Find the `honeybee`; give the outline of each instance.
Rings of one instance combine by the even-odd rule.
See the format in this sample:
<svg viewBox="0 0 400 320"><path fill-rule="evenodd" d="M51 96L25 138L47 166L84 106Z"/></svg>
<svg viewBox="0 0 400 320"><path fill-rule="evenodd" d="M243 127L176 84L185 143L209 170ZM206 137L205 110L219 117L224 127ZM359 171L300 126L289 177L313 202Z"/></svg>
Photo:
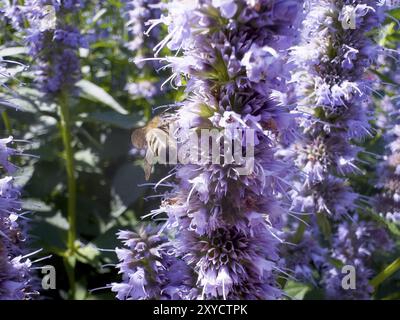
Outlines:
<svg viewBox="0 0 400 320"><path fill-rule="evenodd" d="M155 162L155 158L162 154L166 155L167 149L170 148L176 148L175 143L171 138L168 131L171 120L168 116L164 115L156 116L148 122L146 126L136 129L132 132L131 141L134 147L140 150L146 150L144 161L145 180L149 180L154 162Z"/></svg>

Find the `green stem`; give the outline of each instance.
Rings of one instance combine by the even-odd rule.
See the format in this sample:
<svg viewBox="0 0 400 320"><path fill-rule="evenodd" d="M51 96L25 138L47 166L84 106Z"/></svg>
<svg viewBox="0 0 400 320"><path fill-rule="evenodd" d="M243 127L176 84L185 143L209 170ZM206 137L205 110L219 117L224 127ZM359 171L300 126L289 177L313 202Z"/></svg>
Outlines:
<svg viewBox="0 0 400 320"><path fill-rule="evenodd" d="M388 266L381 272L375 277L370 281L370 283L374 288L375 291L379 285L385 280L393 274L400 269L400 258L398 258Z"/></svg>
<svg viewBox="0 0 400 320"><path fill-rule="evenodd" d="M60 97L60 128L64 147L66 167L68 195L67 214L69 224L68 235L68 255L71 259L75 253L75 243L77 234L76 229L76 183L74 161L74 155L71 138L71 126L69 108L66 94L62 94ZM75 281L75 274L74 265L70 264L70 268L67 272L71 288L71 295L74 295Z"/></svg>
<svg viewBox="0 0 400 320"><path fill-rule="evenodd" d="M149 106L146 106L144 111L144 115L147 121L150 121L152 117L152 109L151 105L147 105Z"/></svg>
<svg viewBox="0 0 400 320"><path fill-rule="evenodd" d="M5 127L9 135L12 135L12 128L10 119L6 111L3 111L2 113L2 117L4 124Z"/></svg>
<svg viewBox="0 0 400 320"><path fill-rule="evenodd" d="M299 244L303 238L304 233L305 233L308 221L308 216L304 216L306 217L302 220L304 221L300 221L296 231L295 234L294 234L291 242L294 244Z"/></svg>
<svg viewBox="0 0 400 320"><path fill-rule="evenodd" d="M75 262L74 257L70 256L71 257L65 256L63 259L65 268L67 275L69 286L69 296L70 300L75 298L76 289L75 270Z"/></svg>

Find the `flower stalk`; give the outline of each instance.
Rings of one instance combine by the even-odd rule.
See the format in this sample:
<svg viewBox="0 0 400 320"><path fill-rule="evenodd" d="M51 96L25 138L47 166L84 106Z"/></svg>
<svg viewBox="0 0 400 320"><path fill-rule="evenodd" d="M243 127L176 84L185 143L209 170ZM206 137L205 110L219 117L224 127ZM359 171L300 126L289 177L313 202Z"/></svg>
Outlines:
<svg viewBox="0 0 400 320"><path fill-rule="evenodd" d="M68 265L67 270L70 285L71 295L74 295L75 289L75 263L69 259L73 259L75 252L75 242L77 238L76 223L76 202L77 192L75 172L74 157L71 135L71 125L70 112L68 104L68 99L66 94L62 93L59 100L60 122L59 121L60 131L64 147L64 155L67 178L67 217L69 225L67 243L67 251L65 259L66 259L65 263Z"/></svg>

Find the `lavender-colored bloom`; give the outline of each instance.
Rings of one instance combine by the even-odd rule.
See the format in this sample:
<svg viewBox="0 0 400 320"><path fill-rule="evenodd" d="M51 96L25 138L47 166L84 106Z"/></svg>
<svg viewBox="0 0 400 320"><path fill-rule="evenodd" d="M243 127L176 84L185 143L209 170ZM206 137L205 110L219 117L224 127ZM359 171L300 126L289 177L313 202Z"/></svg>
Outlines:
<svg viewBox="0 0 400 320"><path fill-rule="evenodd" d="M314 270L321 271L328 265L327 262L328 251L326 248L322 248L319 242L318 235L319 234L318 230L306 230L303 235L301 240L299 243L286 245L282 254L285 260L283 264L297 281L305 282L309 282L316 284L318 280L314 276ZM297 224L291 228L294 229L299 226ZM288 237L288 239L293 236L292 232Z"/></svg>
<svg viewBox="0 0 400 320"><path fill-rule="evenodd" d="M154 98L158 92L156 84L148 80L149 76L154 72L153 67L146 64L140 60L152 53L151 49L159 42L160 32L159 27L149 28L147 22L160 16L163 4L158 0L124 0L125 5L122 9L122 14L126 21L126 26L130 40L125 46L131 51L138 68L135 78L127 83L125 89L135 99L139 98L150 99Z"/></svg>
<svg viewBox="0 0 400 320"><path fill-rule="evenodd" d="M139 229L137 233L128 231L120 231L117 236L124 244L125 248L116 248L116 253L120 262L117 266L123 276L122 282L110 284L112 291L117 293L117 298L122 300L153 299L181 299L192 294L190 281L189 270L182 261L180 261L171 255L171 249L166 237L160 234L159 228L149 225Z"/></svg>
<svg viewBox="0 0 400 320"><path fill-rule="evenodd" d="M165 4L166 14L151 22L153 27L162 22L167 25L169 34L154 48L157 55L165 45L173 51L179 51L183 55L162 58L172 70L171 83L177 86L186 85L187 97L172 116L180 149L188 141L190 133L206 129L224 130L229 138L243 143L241 136L236 134L234 130L254 129L255 138L254 171L246 175L239 175L240 163L211 163L207 161L177 166L175 170L176 181L173 190L166 195L160 208L151 212L154 216L163 212L167 213L166 230L173 230L175 237L169 241L175 257L182 260L196 272L191 276L196 285L193 296L183 298L222 299L275 299L282 295L276 281L276 276L279 271L279 249L281 230L286 211L279 197L289 189L284 177L291 172L291 166L282 162L275 156L278 145L288 134L293 117L289 113L289 107L282 105L275 98L276 92L285 93L292 64L287 63L287 50L296 40L298 16L302 5L302 1L275 1L272 5L266 1L251 2L245 1L187 1L173 0ZM203 154L208 155L210 150L202 150ZM224 150L218 149L222 157Z"/></svg>
<svg viewBox="0 0 400 320"><path fill-rule="evenodd" d="M11 136L7 139L1 139L0 146L0 156L3 176L0 180L0 300L14 300L27 299L36 292L32 289L31 261L24 256L26 251L24 247L25 237L26 239L24 224L20 222L20 216L22 212L19 189L14 186L13 177L6 175L15 171L15 166L9 162L10 155L16 154L17 151L7 146L12 140Z"/></svg>
<svg viewBox="0 0 400 320"><path fill-rule="evenodd" d="M127 84L125 88L128 92L133 98L141 98L150 99L154 97L158 91L155 85L155 84L150 81L144 80L140 80L142 81L132 82Z"/></svg>
<svg viewBox="0 0 400 320"><path fill-rule="evenodd" d="M238 7L238 6L235 0L212 0L212 4L215 8L219 8L221 13L221 16L229 19L233 17L237 11Z"/></svg>
<svg viewBox="0 0 400 320"><path fill-rule="evenodd" d="M299 193L294 195L294 204L304 203L304 198L324 199L325 190L329 190L334 206L320 205L320 201L314 201L308 212L327 213L337 220L356 208L357 195L347 185L344 176L350 173L360 173L357 164L357 156L362 149L351 144L351 139L360 140L371 135L369 122L370 116L368 109L370 104L371 84L365 75L368 67L374 62L380 49L365 33L372 28L380 25L383 17L383 9L374 1L363 1L343 2L326 0L322 1L309 1L308 6L309 10L303 24L303 40L293 51L293 60L298 66L295 77L299 102L298 110L302 115L298 122L303 132L303 137L295 144L296 160L297 164L306 174ZM346 24L351 22L355 19L355 26ZM336 186L332 190L332 183Z"/></svg>
<svg viewBox="0 0 400 320"><path fill-rule="evenodd" d="M389 222L396 224L400 226L400 113L397 104L392 101L389 97L387 97L381 101L382 116L386 119L381 123L384 134L385 141L387 145L387 153L384 157L384 161L380 163L377 170L378 180L377 186L379 192L374 201L376 211L385 219Z"/></svg>
<svg viewBox="0 0 400 320"><path fill-rule="evenodd" d="M385 151L382 160L378 163L376 173L377 178L375 182L378 192L374 200L374 208L379 215L389 223L400 226L400 113L397 88L389 83L378 83L375 88L385 93L384 98L376 100L376 125L382 136L385 147ZM380 72L395 82L399 82L399 69L398 65L399 47L396 41L387 40L386 43L387 48L384 49L379 57L381 64ZM390 30L393 26L389 24L386 28Z"/></svg>
<svg viewBox="0 0 400 320"><path fill-rule="evenodd" d="M260 48L256 45L253 45L246 53L241 61L242 65L246 67L247 74L250 81L257 83L261 82L262 80L266 80L266 83L275 85L278 90L280 85L284 86L286 82L285 80L291 77L287 74L285 74L285 66L280 63L279 62L280 57L277 51L270 47L266 46Z"/></svg>
<svg viewBox="0 0 400 320"><path fill-rule="evenodd" d="M312 212L325 214L334 219L336 215L342 216L347 216L350 212L355 210L356 208L355 202L358 196L347 183L340 179L332 176L319 183L315 183L313 187L315 191L311 192L302 186L299 186L299 190L296 194L296 196L293 201L293 206L302 212Z"/></svg>
<svg viewBox="0 0 400 320"><path fill-rule="evenodd" d="M372 288L369 283L373 273L371 266L371 259L374 252L378 250L383 252L391 250L393 244L385 230L381 227L372 222L361 221L356 217L354 223L348 222L344 222L340 224L333 240L331 256L342 264L354 266L356 274L356 287L348 290L343 289L342 284L342 278L346 275L341 272L341 268L332 267L326 273L323 281L325 285L327 296L332 299L350 299L361 300L370 299Z"/></svg>
<svg viewBox="0 0 400 320"><path fill-rule="evenodd" d="M321 226L321 215L328 216L332 227L334 221L340 221L355 212L359 205L359 195L353 191L345 177L349 174L359 174L363 172L358 168L358 154L364 150L352 144L353 140L359 141L371 135L370 121L371 90L372 86L371 78L366 76L367 70L376 60L381 49L366 33L375 27L379 27L384 17L384 6L380 6L376 1L339 1L327 0L319 1L309 0L307 4L307 12L303 23L302 40L292 51L292 58L297 67L294 77L295 89L298 101L297 111L300 115L298 121L302 133L300 139L294 143L295 162L304 173L296 184L296 190L293 194L293 210L305 212L315 215L311 220L313 232L323 233L326 238L329 232ZM328 297L344 298L352 294L341 291L341 271L333 267L321 270ZM345 264L354 264L350 257L339 257L340 250L352 248L355 252L360 249L361 244L345 243L346 237L337 235L332 250L334 255ZM371 271L361 262L356 267L360 283L354 298L365 289L362 299L368 296L368 281ZM338 230L351 227L348 223L344 222ZM363 228L364 222L360 222L353 227ZM313 261L310 256L306 261Z"/></svg>
<svg viewBox="0 0 400 320"><path fill-rule="evenodd" d="M128 49L134 52L137 58L143 57L145 47L150 48L156 44L158 32L155 28L146 33L147 29L145 23L150 20L155 18L160 15L160 10L159 8L160 0L125 0L124 15L127 21L126 23L127 29L130 34L131 40L125 45Z"/></svg>
<svg viewBox="0 0 400 320"><path fill-rule="evenodd" d="M44 93L51 94L58 94L64 90L70 91L80 78L80 65L78 55L78 48L87 46L87 41L80 33L77 28L67 23L66 17L73 14L82 7L82 1L74 0L65 1L27 0L24 5L14 6L18 8L19 17L28 25L17 29L21 31L29 50L29 54L35 59L36 63L34 67L36 72L36 81L39 87Z"/></svg>
<svg viewBox="0 0 400 320"><path fill-rule="evenodd" d="M15 149L10 146L13 142L13 137L0 139L0 236L0 300L13 300L28 299L35 294L33 277L31 273L31 262L28 258L25 245L26 235L25 225L22 219L22 205L20 197L20 190L14 184L14 176L18 168L10 160L11 157L22 154L19 150ZM0 89L7 88L5 85L9 77L9 73L6 66L0 58L0 76L1 84Z"/></svg>
<svg viewBox="0 0 400 320"><path fill-rule="evenodd" d="M0 12L8 19L15 30L21 30L23 27L23 21L22 6L18 4L18 0L6 0L4 1L0 1Z"/></svg>

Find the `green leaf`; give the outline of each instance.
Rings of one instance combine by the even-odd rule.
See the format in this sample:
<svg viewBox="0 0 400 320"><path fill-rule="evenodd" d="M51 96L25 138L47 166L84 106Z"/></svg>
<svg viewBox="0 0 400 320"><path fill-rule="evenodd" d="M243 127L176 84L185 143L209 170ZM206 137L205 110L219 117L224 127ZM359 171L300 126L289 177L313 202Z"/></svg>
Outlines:
<svg viewBox="0 0 400 320"><path fill-rule="evenodd" d="M12 97L14 98L10 98L3 102L0 103L4 105L6 105L4 106L15 108L19 111L27 112L31 113L35 113L36 111L36 109L34 105L29 101L25 99L20 99L16 98Z"/></svg>
<svg viewBox="0 0 400 320"><path fill-rule="evenodd" d="M390 11L389 10L389 14L393 17L398 20L400 19L400 8L395 8L397 9L394 9Z"/></svg>
<svg viewBox="0 0 400 320"><path fill-rule="evenodd" d="M128 114L128 111L121 106L115 99L102 88L91 82L87 80L81 80L76 84L82 91L84 93L91 99L94 101L99 102L108 106L118 112L122 114Z"/></svg>
<svg viewBox="0 0 400 320"><path fill-rule="evenodd" d="M16 56L17 55L22 54L26 54L27 52L27 51L26 47L7 47L9 48L4 48L0 49L0 57Z"/></svg>
<svg viewBox="0 0 400 320"><path fill-rule="evenodd" d="M33 199L24 199L22 202L22 206L24 210L34 211L43 212L49 212L51 209L51 207L47 205L43 202L39 200Z"/></svg>
<svg viewBox="0 0 400 320"><path fill-rule="evenodd" d="M137 127L144 126L145 122L143 118L144 117L142 112L140 112L128 115L124 115L111 111L107 111L105 112L96 112L88 114L85 118L82 119L83 121L90 122L110 124L111 125L119 128L128 130Z"/></svg>
<svg viewBox="0 0 400 320"><path fill-rule="evenodd" d="M373 217L374 219L380 223L384 224L393 235L397 237L400 237L400 226L398 223L392 222L385 218L373 212L372 211Z"/></svg>
<svg viewBox="0 0 400 320"><path fill-rule="evenodd" d="M45 221L54 226L62 230L63 230L67 231L69 228L69 224L66 218L59 212L58 212L53 216L45 219Z"/></svg>
<svg viewBox="0 0 400 320"><path fill-rule="evenodd" d="M130 133L125 130L115 128L107 135L105 141L101 144L103 144L103 148L101 151L101 157L104 159L111 160L113 161L123 157L125 159L128 154L130 149L132 148L130 138Z"/></svg>
<svg viewBox="0 0 400 320"><path fill-rule="evenodd" d="M291 280L287 282L285 287L284 290L288 296L292 298L294 300L303 300L305 296L311 289L311 288L308 284L292 281Z"/></svg>
<svg viewBox="0 0 400 320"><path fill-rule="evenodd" d="M103 8L99 10L92 19L92 24L95 24L107 11L107 9Z"/></svg>
<svg viewBox="0 0 400 320"><path fill-rule="evenodd" d="M383 74L376 70L370 70L375 74L383 81L390 84L397 86L399 86L399 84L397 83L389 77L388 76Z"/></svg>
<svg viewBox="0 0 400 320"><path fill-rule="evenodd" d="M97 49L110 48L114 48L119 45L117 41L109 40L107 41L98 41L91 45L91 49Z"/></svg>
<svg viewBox="0 0 400 320"><path fill-rule="evenodd" d="M394 235L398 237L400 237L400 226L397 224L392 222L388 222L388 220L386 223L390 232Z"/></svg>
<svg viewBox="0 0 400 320"><path fill-rule="evenodd" d="M85 264L89 264L95 266L99 265L98 264L98 258L100 254L99 250L92 244L87 244L89 245L79 247L79 248L76 252L76 257L78 261Z"/></svg>
<svg viewBox="0 0 400 320"><path fill-rule="evenodd" d="M331 235L331 226L326 214L322 213L317 213L316 215L317 219L317 223L321 231L325 238L326 239L330 239Z"/></svg>
<svg viewBox="0 0 400 320"><path fill-rule="evenodd" d="M114 226L102 233L95 239L91 242L99 248L110 249L112 249L120 245L121 245L120 241L117 239L116 234L121 228L120 226ZM107 252L102 252L102 256L110 256L115 257L115 253L113 252L105 251Z"/></svg>
<svg viewBox="0 0 400 320"><path fill-rule="evenodd" d="M118 196L121 200L121 204L128 206L132 204L143 194L145 189L143 187L139 187L138 185L145 182L143 169L139 166L135 166L130 163L126 163L125 165L121 166L115 175L113 179L112 185L114 196Z"/></svg>
<svg viewBox="0 0 400 320"><path fill-rule="evenodd" d="M334 257L329 257L331 258L328 258L329 263L333 265L335 267L339 269L340 269L345 265L341 260L333 258Z"/></svg>
<svg viewBox="0 0 400 320"><path fill-rule="evenodd" d="M17 173L14 179L14 185L20 188L23 188L26 184L31 178L34 172L34 167L32 166L25 166L27 167L23 167L17 171Z"/></svg>
<svg viewBox="0 0 400 320"><path fill-rule="evenodd" d="M45 219L33 224L30 230L30 235L34 236L32 246L42 248L49 252L56 254L60 256L64 256L66 248L66 243L67 233L64 227L59 226L63 223L59 223L52 221L47 221ZM53 220L57 220L56 216ZM53 218L47 218L51 220ZM36 213L33 216L35 217Z"/></svg>
<svg viewBox="0 0 400 320"><path fill-rule="evenodd" d="M96 155L88 149L84 150L81 150L76 152L74 156L75 160L78 162L82 162L90 166L91 167L96 167L98 162L98 156Z"/></svg>
<svg viewBox="0 0 400 320"><path fill-rule="evenodd" d="M88 288L86 288L86 286L79 282L77 282L76 285L74 295L74 299L77 300L85 300L88 298L89 294Z"/></svg>

